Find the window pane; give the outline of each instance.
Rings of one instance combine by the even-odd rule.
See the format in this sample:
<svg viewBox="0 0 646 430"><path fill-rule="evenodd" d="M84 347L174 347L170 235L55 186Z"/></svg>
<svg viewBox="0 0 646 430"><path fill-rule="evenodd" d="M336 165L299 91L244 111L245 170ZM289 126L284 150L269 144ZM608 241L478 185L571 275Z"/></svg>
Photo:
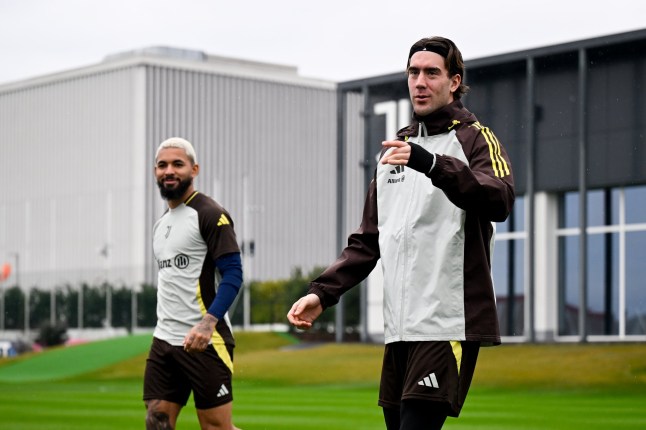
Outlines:
<svg viewBox="0 0 646 430"><path fill-rule="evenodd" d="M497 233L513 232L517 232L524 231L525 225L524 215L525 211L524 204L524 198L516 198L513 209L508 218L504 222L496 224L496 229Z"/></svg>
<svg viewBox="0 0 646 430"><path fill-rule="evenodd" d="M568 192L561 195L561 203L559 206L560 211L559 224L559 228L570 228L579 226L579 195L575 192Z"/></svg>
<svg viewBox="0 0 646 430"><path fill-rule="evenodd" d="M492 273L496 295L498 298L507 297L509 293L509 280L508 276L509 268L509 241L507 240L495 241L494 253L492 261Z"/></svg>
<svg viewBox="0 0 646 430"><path fill-rule="evenodd" d="M610 190L594 190L587 193L587 226L600 226L618 223L617 210L619 204L618 195ZM561 196L561 215L559 223L559 228L573 228L579 226L579 192L569 192Z"/></svg>
<svg viewBox="0 0 646 430"><path fill-rule="evenodd" d="M619 214L620 210L620 196L622 189L620 188L613 188L612 191L612 209L611 207L612 215L612 225L620 224L620 218Z"/></svg>
<svg viewBox="0 0 646 430"><path fill-rule="evenodd" d="M514 240L515 245L514 254L514 265L515 269L513 274L514 284L514 306L512 314L513 322L513 326L510 335L514 335L519 336L524 334L524 327L525 283L524 285L525 273L524 269L525 267L525 239Z"/></svg>
<svg viewBox="0 0 646 430"><path fill-rule="evenodd" d="M589 191L587 195L587 222L588 226L600 226L606 224L605 219L605 205L604 201L605 194L603 190L599 190L595 191Z"/></svg>
<svg viewBox="0 0 646 430"><path fill-rule="evenodd" d="M631 187L625 189L626 209L626 223L646 223L646 186L641 187Z"/></svg>
<svg viewBox="0 0 646 430"><path fill-rule="evenodd" d="M596 234L588 236L587 273L587 330L589 334L618 334L618 277L617 273L618 265L618 234Z"/></svg>
<svg viewBox="0 0 646 430"><path fill-rule="evenodd" d="M495 227L496 229L496 233L504 233L509 232L511 228L510 226L513 222L512 215L510 215L505 222L500 223L496 223Z"/></svg>
<svg viewBox="0 0 646 430"><path fill-rule="evenodd" d="M579 282L578 263L578 246L578 236L564 236L559 238L559 335L574 335L578 333L579 295L578 286Z"/></svg>
<svg viewBox="0 0 646 430"><path fill-rule="evenodd" d="M507 336L519 336L523 334L524 324L524 240L504 240L496 242L492 268L492 272L497 300L497 308L501 334Z"/></svg>
<svg viewBox="0 0 646 430"><path fill-rule="evenodd" d="M525 231L525 197L517 197L514 204L514 207L512 211L514 215L514 221L515 231Z"/></svg>
<svg viewBox="0 0 646 430"><path fill-rule="evenodd" d="M629 232L626 236L626 334L646 334L646 264L644 264L644 250L646 250L646 232Z"/></svg>

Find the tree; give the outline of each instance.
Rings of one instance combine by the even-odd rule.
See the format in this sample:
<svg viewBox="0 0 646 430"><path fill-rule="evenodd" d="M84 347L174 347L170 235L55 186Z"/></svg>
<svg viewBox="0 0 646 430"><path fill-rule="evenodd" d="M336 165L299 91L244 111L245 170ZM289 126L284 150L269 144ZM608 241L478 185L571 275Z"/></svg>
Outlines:
<svg viewBox="0 0 646 430"><path fill-rule="evenodd" d="M137 294L137 325L143 327L152 327L156 325L157 318L156 314L157 298L157 290L154 286L148 285L142 285L141 292Z"/></svg>
<svg viewBox="0 0 646 430"><path fill-rule="evenodd" d="M60 323L52 324L48 322L41 326L39 335L35 342L39 343L41 346L46 347L55 346L63 344L68 339L67 332L67 328L64 324Z"/></svg>
<svg viewBox="0 0 646 430"><path fill-rule="evenodd" d="M324 269L320 267L316 267L305 275L300 268L294 269L289 279L259 282L254 282L250 284L251 296L251 322L257 324L264 323L285 323L287 314L294 302L307 293L310 281L316 278ZM354 288L345 294L345 325L355 327L360 324L360 317L359 288ZM334 328L336 308L331 308L319 316L310 331L321 331L328 332ZM239 314L236 308L236 316Z"/></svg>
<svg viewBox="0 0 646 430"><path fill-rule="evenodd" d="M16 286L6 289L4 298L5 300L5 328L8 330L18 330L24 328L24 295L20 288Z"/></svg>

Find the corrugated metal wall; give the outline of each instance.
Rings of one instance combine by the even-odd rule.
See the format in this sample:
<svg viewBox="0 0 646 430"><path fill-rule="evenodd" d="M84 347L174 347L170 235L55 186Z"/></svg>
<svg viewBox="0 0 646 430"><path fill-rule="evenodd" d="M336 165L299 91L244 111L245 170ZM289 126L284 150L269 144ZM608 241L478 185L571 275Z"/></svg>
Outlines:
<svg viewBox="0 0 646 430"><path fill-rule="evenodd" d="M141 278L142 271L132 266L132 262L143 260L132 254L132 238L139 223L132 219L133 198L143 190L134 188L133 172L141 168L132 164L138 158L133 147L136 69L131 68L53 81L49 83L0 91L0 178L3 188L0 204L0 257L13 264L18 253L21 284L28 287L73 284L80 282L102 283L108 269L114 282ZM99 251L107 246L107 257Z"/></svg>
<svg viewBox="0 0 646 430"><path fill-rule="evenodd" d="M245 263L246 279L275 279L288 277L294 268L301 268L305 271L328 262L335 253L335 176L334 171L336 127L335 123L336 107L335 91L331 88L320 88L158 67L149 67L147 72L148 144L151 167L155 149L160 142L171 136L183 136L194 144L201 170L196 183L197 189L212 196L231 212L240 243L244 238L255 242L255 255ZM153 218L159 217L165 208L154 187Z"/></svg>
<svg viewBox="0 0 646 430"><path fill-rule="evenodd" d="M345 160L346 190L345 199L344 236L347 236L359 227L361 220L364 203L366 195L366 190L364 182L364 169L362 166L364 159L364 134L363 117L364 101L365 97L359 93L344 93L346 100L345 125L346 129L345 134Z"/></svg>
<svg viewBox="0 0 646 430"><path fill-rule="evenodd" d="M232 214L241 243L244 237L255 241L255 256L247 261L246 279L272 279L288 277L295 267L306 271L331 261L337 253L335 242L335 220L336 92L332 83L309 86L296 78L294 83L237 77L202 71L166 67L154 62L136 62L117 70L113 64L25 84L0 87L0 181L4 185L0 205L0 262L13 262L19 254L22 286L45 288L85 282L96 285L105 281L131 286L154 280L155 267L151 249L151 226L165 209L153 178L154 151L160 142L170 136L184 136L195 144L201 169L196 188L219 200Z"/></svg>

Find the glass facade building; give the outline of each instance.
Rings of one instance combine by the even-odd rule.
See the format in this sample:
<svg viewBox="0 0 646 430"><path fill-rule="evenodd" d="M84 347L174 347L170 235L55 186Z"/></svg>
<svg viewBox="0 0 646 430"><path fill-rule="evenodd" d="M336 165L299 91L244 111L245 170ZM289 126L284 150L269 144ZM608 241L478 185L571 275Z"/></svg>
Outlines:
<svg viewBox="0 0 646 430"><path fill-rule="evenodd" d="M601 335L625 337L632 335L646 335L646 265L643 260L646 249L646 186L634 186L589 190L587 197L587 269L586 273L588 292L586 306L582 306L578 293L574 287L578 285L580 272L578 239L581 234L579 192L567 192L559 194L559 225L556 233L558 238L559 302L558 334L562 336L578 335L580 331L578 322L580 309L585 308L587 329L591 335Z"/></svg>

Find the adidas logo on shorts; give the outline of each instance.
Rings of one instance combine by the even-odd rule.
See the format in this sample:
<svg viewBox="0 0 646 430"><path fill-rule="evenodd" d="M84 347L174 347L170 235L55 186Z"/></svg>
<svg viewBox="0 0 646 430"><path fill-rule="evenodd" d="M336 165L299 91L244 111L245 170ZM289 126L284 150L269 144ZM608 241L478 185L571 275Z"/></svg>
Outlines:
<svg viewBox="0 0 646 430"><path fill-rule="evenodd" d="M418 385L423 386L434 388L439 388L439 385L436 378L435 373L430 373L430 374L418 382Z"/></svg>
<svg viewBox="0 0 646 430"><path fill-rule="evenodd" d="M217 395L218 399L220 397L226 396L225 395L229 394L229 391L223 383Z"/></svg>

